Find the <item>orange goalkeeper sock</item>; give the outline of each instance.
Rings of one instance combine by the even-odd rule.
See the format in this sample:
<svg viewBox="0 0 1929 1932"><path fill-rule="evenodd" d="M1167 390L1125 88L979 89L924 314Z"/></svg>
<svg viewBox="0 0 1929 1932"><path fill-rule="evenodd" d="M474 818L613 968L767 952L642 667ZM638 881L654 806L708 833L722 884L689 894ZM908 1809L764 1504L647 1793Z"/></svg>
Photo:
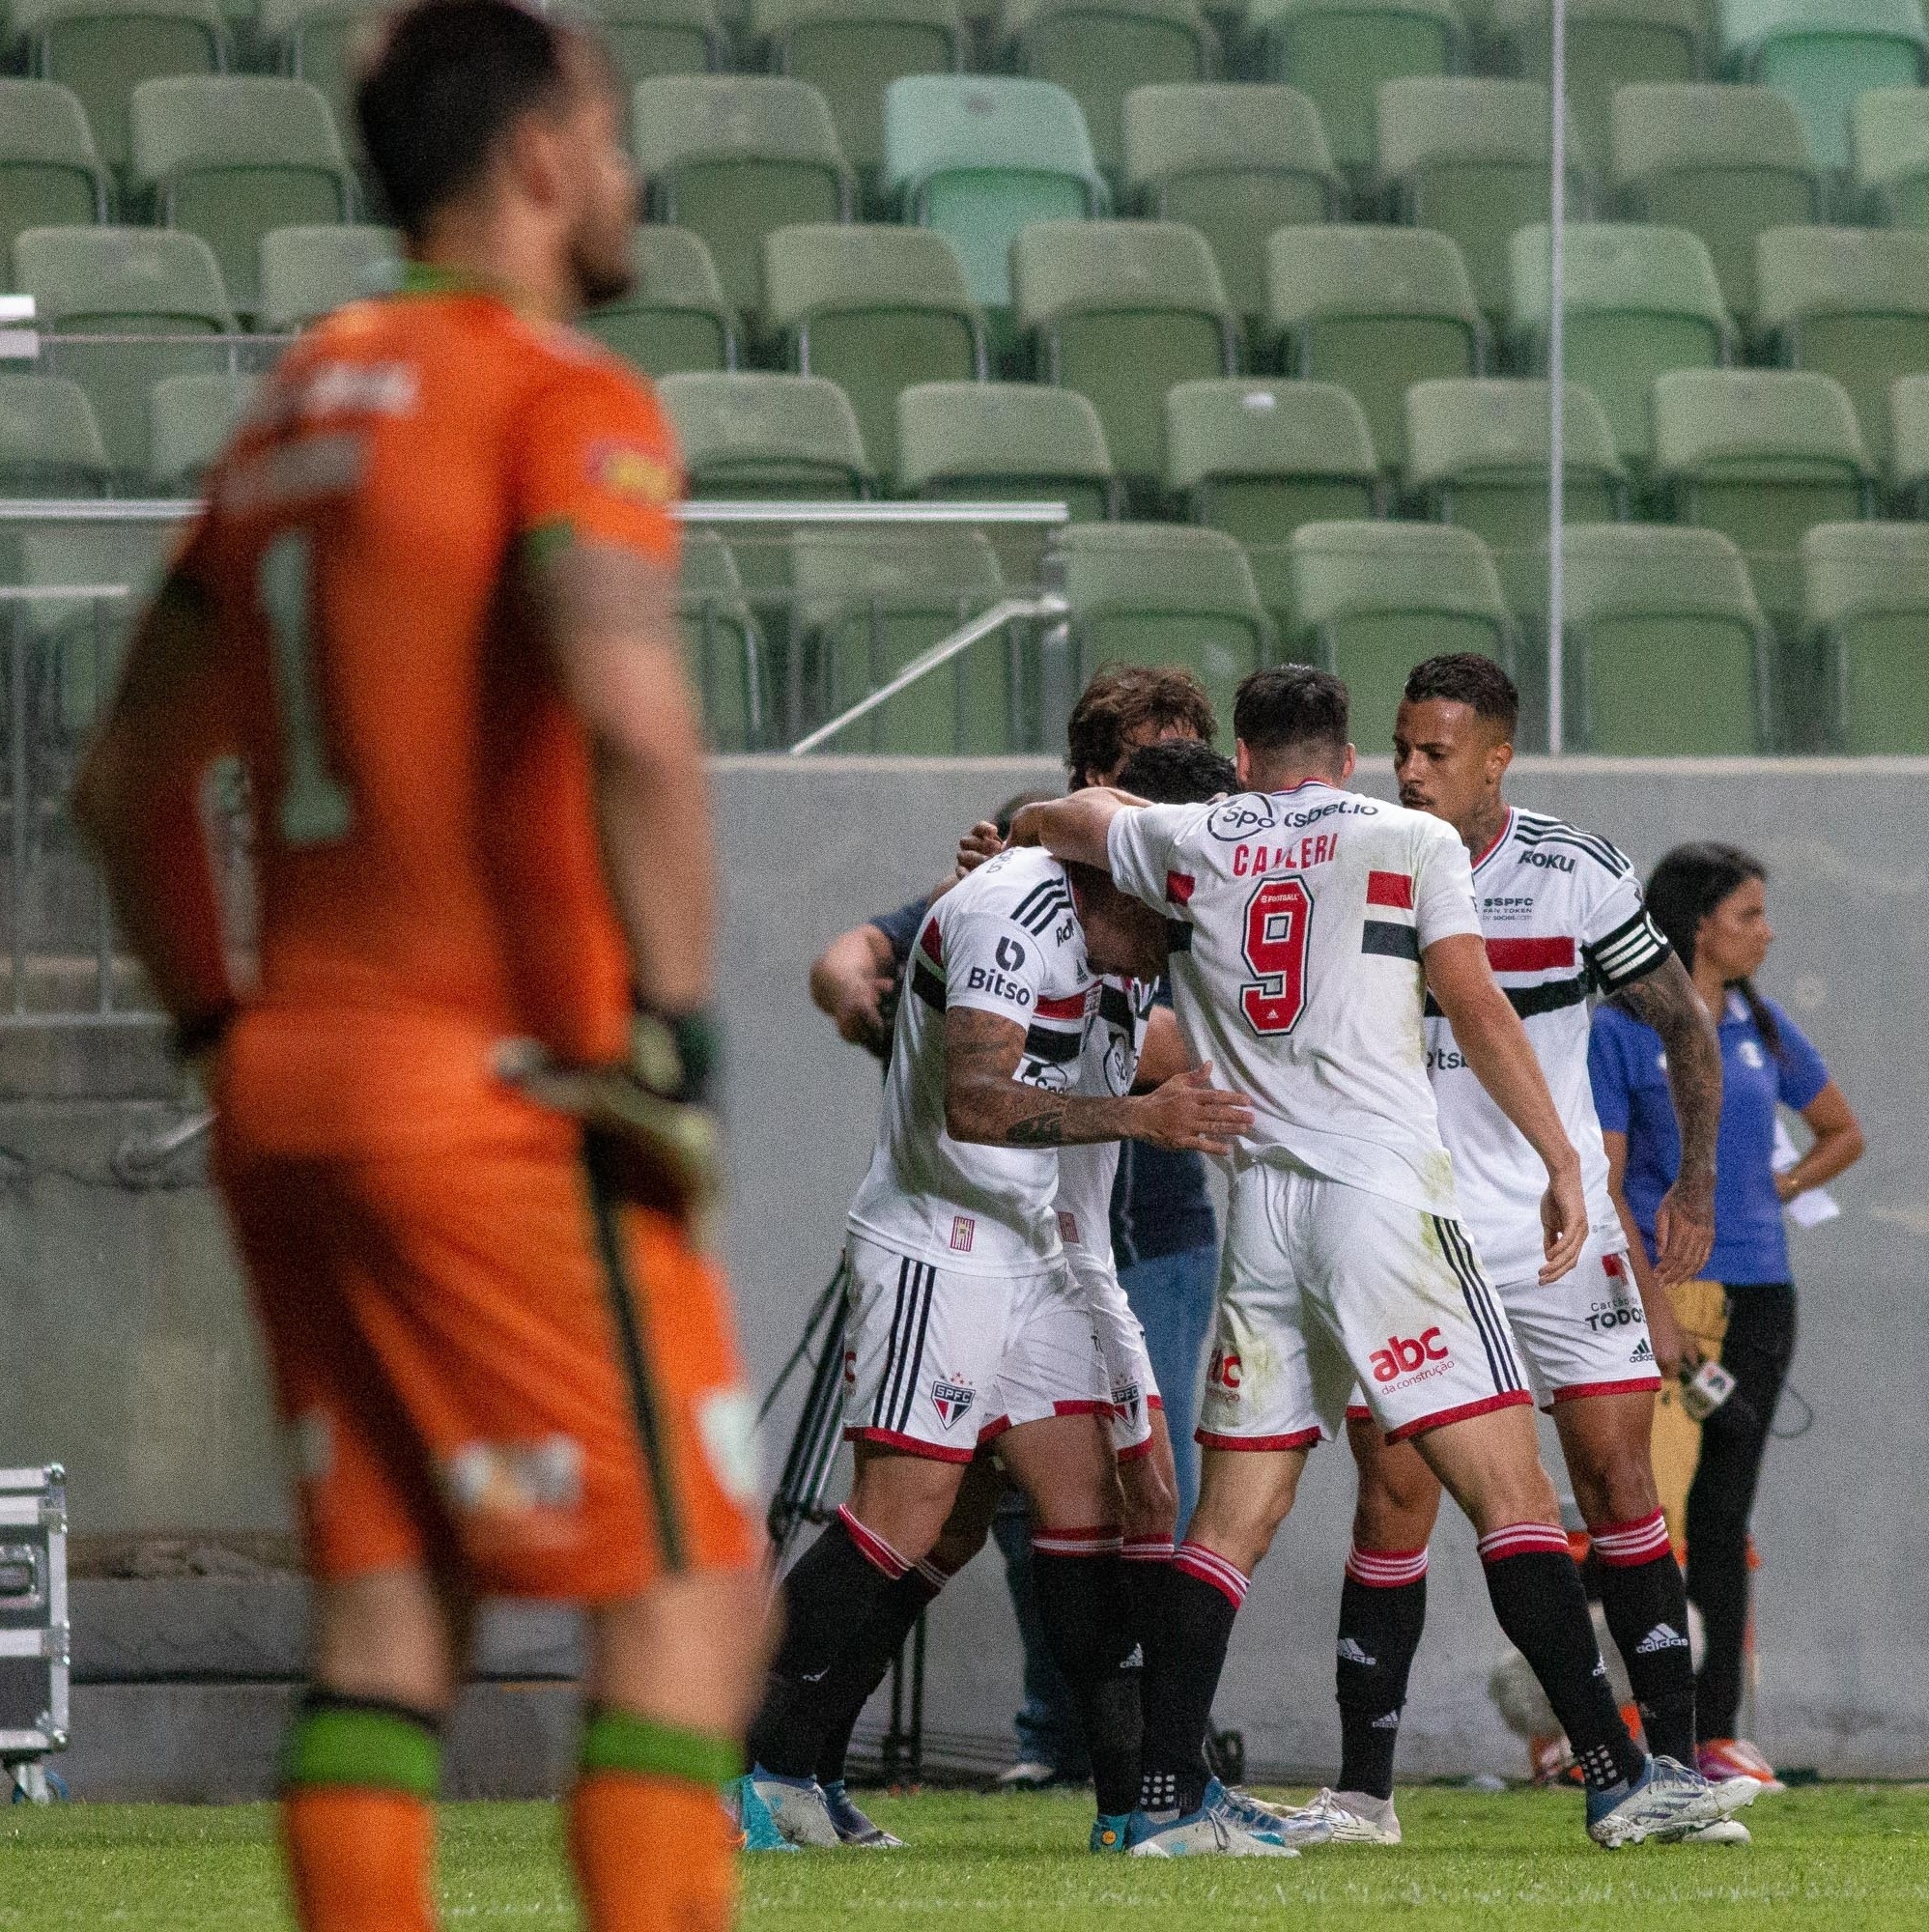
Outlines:
<svg viewBox="0 0 1929 1932"><path fill-rule="evenodd" d="M306 1699L288 1739L283 1771L282 1836L298 1922L304 1932L435 1932L437 1918L433 1890L435 1825L433 1799L440 1777L440 1747L432 1719L387 1707L322 1695Z"/></svg>
<svg viewBox="0 0 1929 1932"><path fill-rule="evenodd" d="M736 1916L735 1829L724 1810L719 1787L741 1768L734 1744L607 1709L592 1714L585 1727L582 1772L569 1804L569 1847L587 1932L727 1932Z"/></svg>

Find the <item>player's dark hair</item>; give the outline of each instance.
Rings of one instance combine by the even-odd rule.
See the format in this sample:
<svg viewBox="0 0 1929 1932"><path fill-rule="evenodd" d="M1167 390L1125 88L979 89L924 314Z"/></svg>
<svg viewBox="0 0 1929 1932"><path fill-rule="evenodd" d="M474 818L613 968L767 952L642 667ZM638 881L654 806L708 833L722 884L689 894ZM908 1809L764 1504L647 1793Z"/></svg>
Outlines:
<svg viewBox="0 0 1929 1932"><path fill-rule="evenodd" d="M1249 674L1236 689L1234 711L1234 734L1251 752L1271 755L1296 747L1341 759L1349 742L1349 696L1347 685L1336 675L1310 666L1291 664L1265 668Z"/></svg>
<svg viewBox="0 0 1929 1932"><path fill-rule="evenodd" d="M561 103L573 82L566 56L570 33L513 0L421 0L394 18L379 52L355 89L355 112L371 166L391 219L411 239L418 238L432 217L476 184L502 135L524 115Z"/></svg>
<svg viewBox="0 0 1929 1932"><path fill-rule="evenodd" d="M1736 890L1752 880L1767 880L1767 870L1759 861L1738 847L1712 840L1680 845L1667 852L1652 871L1645 888L1649 912L1691 974L1700 923ZM1740 993L1760 1035L1772 1053L1780 1058L1783 1045L1774 1014L1745 976L1730 984Z"/></svg>
<svg viewBox="0 0 1929 1932"><path fill-rule="evenodd" d="M1519 703L1517 686L1504 669L1490 658L1475 653L1448 653L1430 658L1413 668L1403 691L1404 700L1412 703L1439 700L1467 704L1479 718L1499 724L1511 741L1518 726Z"/></svg>
<svg viewBox="0 0 1929 1932"><path fill-rule="evenodd" d="M993 816L993 822L1001 838L1008 838L1011 822L1021 809L1030 804L1046 802L1057 795L1046 791L1030 790L1012 796L998 807Z"/></svg>
<svg viewBox="0 0 1929 1932"><path fill-rule="evenodd" d="M1066 765L1074 789L1098 781L1099 775L1114 773L1124 755L1127 739L1149 730L1158 734L1179 728L1208 743L1217 735L1217 721L1205 687L1191 671L1179 667L1148 667L1113 664L1100 667L1076 703L1068 722Z"/></svg>
<svg viewBox="0 0 1929 1932"><path fill-rule="evenodd" d="M1155 804L1200 803L1239 789L1234 764L1207 744L1196 740L1169 739L1155 742L1135 752L1120 773L1117 781L1121 788Z"/></svg>

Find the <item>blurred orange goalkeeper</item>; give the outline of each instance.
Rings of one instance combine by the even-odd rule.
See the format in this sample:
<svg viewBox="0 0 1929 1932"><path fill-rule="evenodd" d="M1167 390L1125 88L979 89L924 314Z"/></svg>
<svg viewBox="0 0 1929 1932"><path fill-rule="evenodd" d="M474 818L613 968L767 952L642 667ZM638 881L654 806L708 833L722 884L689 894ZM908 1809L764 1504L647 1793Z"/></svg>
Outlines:
<svg viewBox="0 0 1929 1932"><path fill-rule="evenodd" d="M252 1283L299 1473L300 1520L317 1593L311 1684L286 1747L283 1836L305 1932L422 1932L433 1925L433 1815L443 1721L463 1672L471 1602L484 1593L582 1601L591 1609L586 1715L568 1838L591 1932L710 1932L731 1917L731 1836L716 1788L735 1772L762 1617L749 1421L723 1287L699 1243L714 1151L709 1097L715 873L700 748L672 622L677 454L647 388L566 324L584 303L623 292L636 197L613 83L592 42L503 0L428 0L396 18L357 98L365 142L411 257L401 294L341 308L290 350L211 477L209 502L144 623L74 798L127 932L212 1088L218 1178ZM232 980L199 805L211 764L239 755L254 810L261 964L246 991Z"/></svg>

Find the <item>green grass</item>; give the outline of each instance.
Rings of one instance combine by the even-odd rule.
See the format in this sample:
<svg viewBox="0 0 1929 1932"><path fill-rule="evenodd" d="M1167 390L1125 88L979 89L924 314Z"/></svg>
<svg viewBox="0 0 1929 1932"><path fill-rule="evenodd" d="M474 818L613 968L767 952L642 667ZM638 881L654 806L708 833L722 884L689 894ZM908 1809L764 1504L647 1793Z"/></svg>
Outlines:
<svg viewBox="0 0 1929 1932"><path fill-rule="evenodd" d="M1630 1932L1669 1921L1697 1932L1895 1932L1929 1925L1929 1786L1805 1788L1753 1807L1753 1847L1647 1847L1606 1856L1581 1838L1579 1799L1570 1794L1414 1789L1400 1795L1407 1842L1398 1850L1317 1850L1296 1861L1161 1862L1092 1858L1081 1850L1090 1808L1074 1797L984 1798L945 1794L877 1800L872 1813L915 1843L903 1854L809 1854L747 1861L744 1923L755 1932L885 1932L959 1923L1035 1932L1250 1931L1257 1921L1305 1932L1358 1932L1384 1924L1408 1932L1518 1932L1530 1922L1560 1932ZM0 1928L53 1932L260 1932L282 1925L269 1810L73 1804L0 1816ZM451 1804L443 1813L442 1892L448 1927L568 1928L575 1925L557 1849L555 1807L532 1804Z"/></svg>

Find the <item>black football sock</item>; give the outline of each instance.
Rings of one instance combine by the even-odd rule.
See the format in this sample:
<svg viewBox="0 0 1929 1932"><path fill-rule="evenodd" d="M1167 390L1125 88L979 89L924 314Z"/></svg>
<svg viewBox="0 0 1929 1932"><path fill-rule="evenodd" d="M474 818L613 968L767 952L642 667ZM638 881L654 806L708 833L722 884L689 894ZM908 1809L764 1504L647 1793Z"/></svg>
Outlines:
<svg viewBox="0 0 1929 1932"><path fill-rule="evenodd" d="M1683 1577L1673 1555L1663 1515L1659 1508L1644 1520L1590 1529L1601 1600L1610 1633L1625 1663L1640 1713L1649 1750L1693 1767L1695 1740L1695 1686L1688 1635L1687 1599Z"/></svg>
<svg viewBox="0 0 1929 1932"><path fill-rule="evenodd" d="M1098 1812L1112 1816L1132 1810L1139 1779L1142 1724L1137 1672L1124 1667L1133 1642L1126 1630L1119 1533L1114 1529L1035 1529L1032 1541L1033 1576L1040 1622L1052 1653L1070 1689L1088 1745Z"/></svg>
<svg viewBox="0 0 1929 1932"><path fill-rule="evenodd" d="M951 1573L927 1558L911 1567L889 1590L857 1645L838 1659L826 1682L827 1703L835 1690L844 1698L841 1710L830 1719L817 1754L816 1779L826 1787L844 1778L851 1737L865 1705L886 1675L921 1615L940 1593Z"/></svg>
<svg viewBox="0 0 1929 1932"><path fill-rule="evenodd" d="M1199 1808L1210 1775L1204 1754L1206 1732L1232 1630L1250 1579L1234 1565L1206 1547L1188 1541L1180 1546L1165 1577L1159 1642L1148 1657L1142 1684L1145 1728L1139 1806L1145 1810L1190 1812Z"/></svg>
<svg viewBox="0 0 1929 1932"><path fill-rule="evenodd" d="M763 1702L752 1723L746 1745L749 1761L780 1776L811 1778L824 1739L847 1704L850 1690L837 1672L909 1567L900 1555L843 1508L783 1579L784 1635L767 1678Z"/></svg>
<svg viewBox="0 0 1929 1932"><path fill-rule="evenodd" d="M1503 1632L1528 1662L1571 1745L1589 1789L1605 1789L1640 1776L1646 1760L1623 1723L1598 1646L1582 1582L1563 1532L1553 1524L1526 1522L1508 1525L1481 1537L1478 1546L1492 1605Z"/></svg>
<svg viewBox="0 0 1929 1932"><path fill-rule="evenodd" d="M1337 1789L1388 1800L1392 1795L1394 1758L1410 1668L1425 1624L1428 1549L1398 1552L1363 1550L1356 1544L1348 1553L1343 1586L1337 1649L1336 1692L1341 1716L1343 1753Z"/></svg>
<svg viewBox="0 0 1929 1932"><path fill-rule="evenodd" d="M1124 1625L1128 1638L1128 1653L1135 1648L1142 1663L1157 1640L1161 1625L1165 1583L1176 1549L1170 1537L1126 1538L1121 1547L1121 1584Z"/></svg>

